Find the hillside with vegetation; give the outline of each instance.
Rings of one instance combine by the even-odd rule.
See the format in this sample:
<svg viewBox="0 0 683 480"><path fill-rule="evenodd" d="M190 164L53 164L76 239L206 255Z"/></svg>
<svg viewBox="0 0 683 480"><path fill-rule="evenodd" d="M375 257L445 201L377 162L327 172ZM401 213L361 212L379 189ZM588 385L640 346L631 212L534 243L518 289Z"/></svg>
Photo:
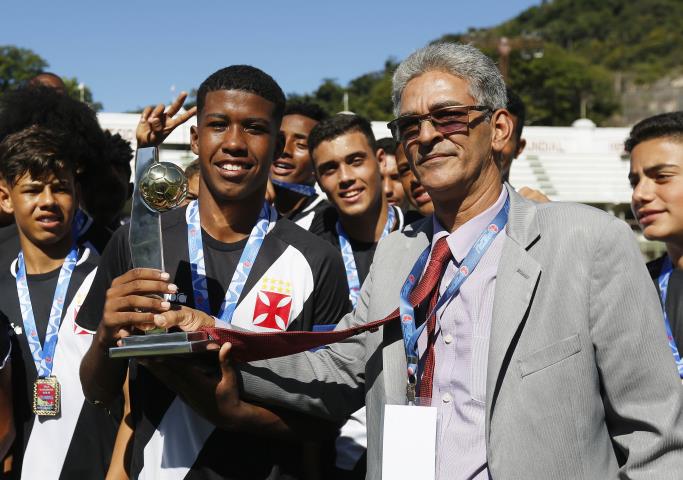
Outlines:
<svg viewBox="0 0 683 480"><path fill-rule="evenodd" d="M520 94L528 106L528 125L568 125L583 114L600 125L614 124L620 111L619 86L626 81L638 84L649 83L668 75L680 73L683 68L683 0L553 0L529 8L514 18L491 28L471 29L466 32L445 35L435 40L473 43L499 62L498 45L501 37L507 37L510 48L507 83ZM332 113L342 110L344 93L348 93L348 109L379 121L392 117L389 94L392 74L397 64L396 59L389 59L381 70L359 76L344 86L332 79L325 79L315 92L306 95L292 94L289 98L315 100Z"/></svg>

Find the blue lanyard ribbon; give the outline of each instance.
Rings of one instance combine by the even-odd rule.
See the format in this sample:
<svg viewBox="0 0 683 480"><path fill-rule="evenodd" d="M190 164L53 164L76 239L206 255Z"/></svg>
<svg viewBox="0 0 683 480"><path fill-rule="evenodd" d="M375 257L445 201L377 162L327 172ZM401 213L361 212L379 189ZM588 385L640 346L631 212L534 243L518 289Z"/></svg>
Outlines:
<svg viewBox="0 0 683 480"><path fill-rule="evenodd" d="M226 323L230 323L242 291L266 235L277 218L277 214L268 204L264 202L257 221L251 232L226 292L217 317ZM188 206L186 212L186 218L188 233L188 247L190 260L195 307L208 314L212 314L210 306L200 222L198 200L193 200Z"/></svg>
<svg viewBox="0 0 683 480"><path fill-rule="evenodd" d="M676 364L680 377L683 378L683 360L682 360L674 339L670 323L666 309L666 303L669 280L673 270L673 265L670 258L666 256L658 279L658 283L661 299L666 332L670 348Z"/></svg>
<svg viewBox="0 0 683 480"><path fill-rule="evenodd" d="M355 308L360 291L360 281L358 275L352 248L349 239L340 222L337 222L336 226L342 257L344 262L349 290L349 298L354 308ZM385 225L380 239L382 239L391 233L395 219L395 214L393 206L388 206L388 212L387 221Z"/></svg>
<svg viewBox="0 0 683 480"><path fill-rule="evenodd" d="M271 183L276 186L295 192L308 197L312 197L318 195L314 186L304 184L290 183L281 181L271 178Z"/></svg>
<svg viewBox="0 0 683 480"><path fill-rule="evenodd" d="M400 302L399 311L408 367L409 380L414 380L413 376L417 376L419 355L418 350L418 340L426 325L429 318L458 293L463 283L472 273L499 232L503 230L507 222L509 209L509 197L494 219L481 234L462 262L459 269L432 311L428 313L420 327L416 328L414 308L409 300L409 295L417 283L424 270L431 251L431 245L424 250L413 267L402 287L400 294Z"/></svg>
<svg viewBox="0 0 683 480"><path fill-rule="evenodd" d="M68 288L72 274L78 260L78 248L74 245L66 257L59 273L57 284L50 311L44 344L41 346L29 292L26 270L23 252L20 252L17 261L17 267L16 284L21 313L24 327L28 334L26 336L39 378L45 378L50 376L53 368L54 354L56 349L63 310Z"/></svg>

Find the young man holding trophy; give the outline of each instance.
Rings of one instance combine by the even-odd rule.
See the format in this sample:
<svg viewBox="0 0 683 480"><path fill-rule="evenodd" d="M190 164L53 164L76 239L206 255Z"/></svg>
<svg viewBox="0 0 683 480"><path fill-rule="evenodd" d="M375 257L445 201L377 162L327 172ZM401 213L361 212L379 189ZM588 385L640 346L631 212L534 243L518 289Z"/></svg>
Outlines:
<svg viewBox="0 0 683 480"><path fill-rule="evenodd" d="M202 388L183 389L194 371L215 370L216 379L220 377L217 354L209 352L182 357L129 360L109 357L109 349L134 332L132 324L153 326L159 313L197 309L214 316L217 326L228 326L258 332L329 330L350 309L343 263L331 246L285 219L278 221L277 211L263 201L271 163L282 147L277 137L286 100L280 88L270 76L251 66L231 66L215 72L202 83L197 94L197 126L191 129L191 148L199 158L201 174L198 201L160 215L160 229L163 241L161 269L131 268L135 266L153 266L136 258L136 225L135 208L130 228L118 231L103 254L102 265L79 317L80 325L97 331L94 343L80 367L85 397L95 402L107 404L120 393L127 371L129 376L132 435L127 444L128 472L131 478L157 478L161 469L165 478L299 478L301 447L295 442L270 441L253 434L231 434L216 420L196 414L198 403L213 402L213 398L202 398ZM137 130L138 148L157 147L172 130L194 114L194 109L174 117L185 99L182 95L165 111L162 105L144 110ZM283 436L291 437L291 430L312 428L304 417L274 413L264 421L281 423ZM145 296L153 291L165 297Z"/></svg>

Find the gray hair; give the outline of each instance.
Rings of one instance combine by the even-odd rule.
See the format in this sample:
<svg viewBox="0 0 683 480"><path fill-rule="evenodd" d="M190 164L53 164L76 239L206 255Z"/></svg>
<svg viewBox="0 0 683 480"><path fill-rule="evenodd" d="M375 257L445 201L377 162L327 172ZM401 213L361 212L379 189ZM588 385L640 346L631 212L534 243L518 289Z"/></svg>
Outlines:
<svg viewBox="0 0 683 480"><path fill-rule="evenodd" d="M474 98L477 104L487 106L494 110L506 107L507 101L506 87L503 78L494 62L474 46L452 43L435 43L422 48L414 52L399 65L393 76L392 85L392 97L394 108L394 114L398 117L400 110L401 97L408 82L414 78L428 71L441 71L451 74L468 82L470 95Z"/></svg>

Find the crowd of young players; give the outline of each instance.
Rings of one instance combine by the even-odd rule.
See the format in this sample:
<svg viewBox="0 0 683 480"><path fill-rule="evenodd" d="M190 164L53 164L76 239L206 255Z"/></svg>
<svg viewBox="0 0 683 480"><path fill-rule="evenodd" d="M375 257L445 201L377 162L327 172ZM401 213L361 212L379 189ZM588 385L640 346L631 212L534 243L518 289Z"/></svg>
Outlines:
<svg viewBox="0 0 683 480"><path fill-rule="evenodd" d="M172 362L112 360L106 354L133 317L158 327L159 317L147 312L192 307L250 331L327 331L354 307L379 242L389 234L434 213L429 195L417 179L401 146L386 138L376 142L369 121L352 113L329 116L311 104L286 105L284 93L270 75L250 66L231 66L213 73L200 86L197 97L197 126L191 129L191 146L198 159L186 172L191 184L189 203L162 216L166 272L152 279L132 270L126 225L116 228L130 194L130 149L120 138L101 131L93 112L58 89L33 84L3 97L0 118L0 206L7 224L0 232L0 448L3 478L222 478L247 479L364 478L364 411L358 411L342 426L282 409L268 420L281 427L279 436L266 437L197 413L212 386L179 396L183 375ZM682 269L683 263L683 118L679 112L646 120L634 128L625 148L632 154L630 179L634 189L633 208L646 237L667 242L668 255L650 265L670 326L674 355L683 333ZM138 148L159 146L170 131L195 112L174 118L183 97L173 107L145 110L137 130ZM498 161L505 182L512 161L523 149L524 107L514 93L508 92L515 133ZM162 300L141 293L171 281ZM197 369L219 369L216 362L201 360ZM525 189L534 201L548 201L541 193Z"/></svg>

